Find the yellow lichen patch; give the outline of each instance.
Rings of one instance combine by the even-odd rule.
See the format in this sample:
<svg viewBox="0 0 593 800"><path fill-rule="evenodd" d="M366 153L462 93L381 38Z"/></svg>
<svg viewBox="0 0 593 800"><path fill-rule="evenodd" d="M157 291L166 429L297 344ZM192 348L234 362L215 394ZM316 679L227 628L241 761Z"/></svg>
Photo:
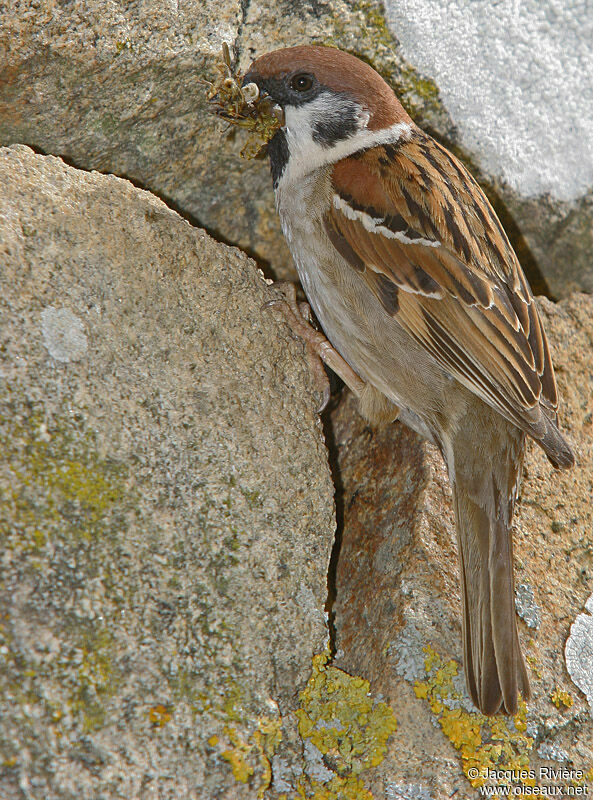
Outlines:
<svg viewBox="0 0 593 800"><path fill-rule="evenodd" d="M288 795L281 796L286 800L322 800L373 800L373 796L365 787L361 780L357 777L351 777L345 778L337 776L326 783L322 784L316 781L300 781L296 790L296 795L292 795L289 799Z"/></svg>
<svg viewBox="0 0 593 800"><path fill-rule="evenodd" d="M551 694L551 700L556 707L556 708L560 709L561 706L568 708L572 707L574 703L573 698L569 692L565 690L562 690L557 686Z"/></svg>
<svg viewBox="0 0 593 800"><path fill-rule="evenodd" d="M156 728L162 727L171 720L172 716L171 712L168 707L161 704L151 707L147 712L150 723Z"/></svg>
<svg viewBox="0 0 593 800"><path fill-rule="evenodd" d="M70 608L71 600L63 595L70 580L54 581L54 576L66 567L55 567L54 552L61 553L58 562L78 571L76 582L80 584L82 597L73 603L78 608L84 608L89 617L84 623L67 611L51 624L52 633L63 641L61 657L49 664L35 658L25 663L13 644L10 623L0 630L0 643L6 650L1 688L18 699L19 704L36 705L36 714L44 714L48 725L58 725L67 709L87 732L101 728L109 717L109 702L117 690L120 678L116 645L109 626L109 617L100 614L104 592L121 585L118 562L104 557L110 542L123 536L127 525L123 515L133 500L124 485L127 467L100 454L93 431L85 425L84 414L73 414L69 406L50 415L44 407L33 405L15 385L9 399L3 399L0 409L0 446L3 455L0 467L0 535L3 549L20 562L19 570L32 572L40 593L56 591L56 603L67 601L64 609ZM44 688L51 679L60 686L60 704L65 708L57 713ZM97 587L99 598L90 587L91 583Z"/></svg>
<svg viewBox="0 0 593 800"><path fill-rule="evenodd" d="M484 786L489 769L501 770L525 776L521 782L525 786L531 786L535 784L529 773L529 754L533 747L533 739L524 735L526 724L526 704L521 700L519 713L511 720L501 715L487 717L477 711L471 712L459 707L465 696L454 686L454 679L458 674L458 664L453 660L446 662L430 647L426 647L425 669L427 678L423 681L417 681L414 688L417 697L428 702L444 733L460 754L464 773L473 787Z"/></svg>
<svg viewBox="0 0 593 800"><path fill-rule="evenodd" d="M296 712L299 722L299 732L304 739L309 739L322 754L330 757L339 775L359 775L362 771L378 765L383 760L388 737L395 731L397 724L393 712L385 703L377 702L371 697L369 681L353 676L327 664L329 657L327 653L313 657L313 672L306 687L300 695L300 707Z"/></svg>
<svg viewBox="0 0 593 800"><path fill-rule="evenodd" d="M272 779L271 760L278 745L282 739L281 726L281 719L262 716L256 720L256 729L246 741L242 738L235 727L225 726L224 731L232 746L221 753L222 757L229 762L234 776L238 782L247 783L250 777L256 773L256 765L258 769L259 783L257 795L258 800L264 797L265 791L269 788ZM208 741L213 745L218 742L218 737L212 736Z"/></svg>
<svg viewBox="0 0 593 800"><path fill-rule="evenodd" d="M230 763L233 775L238 782L245 783L254 772L254 768L247 762L247 758L251 752L252 746L242 741L235 728L227 726L226 725L224 731L230 740L232 747L222 752L222 757Z"/></svg>
<svg viewBox="0 0 593 800"><path fill-rule="evenodd" d="M300 736L311 742L328 760L336 774L325 783L306 777L301 778L292 793L280 795L279 800L374 800L365 786L360 774L383 761L388 737L396 728L396 721L392 711L385 703L375 701L371 696L369 682L328 665L329 656L327 652L314 657L312 674L300 697L300 708L296 711ZM280 720L261 718L252 739L262 758L267 757L268 765L280 739ZM242 756L244 761L253 756L249 746L235 739L235 760ZM271 781L271 772L263 770L262 775L267 781L260 783L258 798L262 798Z"/></svg>
<svg viewBox="0 0 593 800"><path fill-rule="evenodd" d="M106 714L105 701L114 695L119 684L120 676L113 666L112 658L114 645L112 636L107 629L102 628L84 636L82 645L75 660L79 663L76 676L77 682L67 701L71 711L82 715L85 733L101 727L104 723Z"/></svg>
<svg viewBox="0 0 593 800"><path fill-rule="evenodd" d="M48 431L41 415L33 411L25 422L9 416L1 420L3 429L0 438L5 476L5 489L0 494L0 531L15 540L7 545L24 552L40 551L51 538L50 531L58 531L89 540L104 527L105 517L123 495L121 466L99 458L89 437L74 427L59 420Z"/></svg>
<svg viewBox="0 0 593 800"><path fill-rule="evenodd" d="M265 790L270 786L272 778L271 761L272 757L282 738L281 725L281 720L278 718L260 717L258 720L258 726L253 735L253 740L259 755L259 759L262 772L262 776L258 793L258 798L263 797Z"/></svg>
<svg viewBox="0 0 593 800"><path fill-rule="evenodd" d="M222 706L223 711L226 719L235 722L243 722L244 713L242 708L244 701L242 688L234 681L229 679L227 682L225 694Z"/></svg>
<svg viewBox="0 0 593 800"><path fill-rule="evenodd" d="M540 679L544 676L543 675L541 665L539 660L536 655L528 654L526 657L526 661L529 666L536 676ZM532 639L529 644L535 644Z"/></svg>

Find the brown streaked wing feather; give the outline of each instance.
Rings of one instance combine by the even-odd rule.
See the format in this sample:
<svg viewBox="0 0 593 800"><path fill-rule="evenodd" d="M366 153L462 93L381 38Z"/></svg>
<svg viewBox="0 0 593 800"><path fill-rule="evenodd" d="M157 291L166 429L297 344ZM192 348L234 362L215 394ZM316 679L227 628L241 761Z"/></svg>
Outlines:
<svg viewBox="0 0 593 800"><path fill-rule="evenodd" d="M399 291L396 284L382 273L370 272L367 276L367 280L373 291L389 315L394 316L399 310Z"/></svg>
<svg viewBox="0 0 593 800"><path fill-rule="evenodd" d="M541 427L539 401L552 412L557 406L556 388L547 342L531 292L503 229L482 192L465 168L451 154L420 131L412 140L398 147L376 147L356 157L357 183L355 200L352 181L344 192L341 177L348 173L348 158L336 165L333 178L335 192L355 209L370 208L372 215L381 214L371 224L361 216L352 219L333 205L324 220L331 241L352 267L361 273L388 313L394 316L410 334L425 347L444 368L520 427L527 427L536 439ZM392 229L388 235L372 229L374 224ZM404 239L394 237L405 224Z"/></svg>
<svg viewBox="0 0 593 800"><path fill-rule="evenodd" d="M447 296L443 301L417 298L400 291L400 311L397 318L413 337L426 348L443 368L520 427L529 427L533 435L543 434L545 427L538 423L539 414L536 395L528 380L516 368L513 360L500 353L474 326L470 317L460 314L455 306L457 301ZM537 380L532 371L530 376L532 381Z"/></svg>
<svg viewBox="0 0 593 800"><path fill-rule="evenodd" d="M397 285L410 291L441 295L442 291L436 280L409 258L404 248L399 247L396 240L389 240L380 235L370 235L359 238L360 223L350 219L339 213L330 213L324 221L326 232L336 248L357 271L362 272L368 268L373 272L382 274ZM355 248L351 242L357 242ZM434 271L438 271L437 264ZM364 268L360 268L361 263Z"/></svg>

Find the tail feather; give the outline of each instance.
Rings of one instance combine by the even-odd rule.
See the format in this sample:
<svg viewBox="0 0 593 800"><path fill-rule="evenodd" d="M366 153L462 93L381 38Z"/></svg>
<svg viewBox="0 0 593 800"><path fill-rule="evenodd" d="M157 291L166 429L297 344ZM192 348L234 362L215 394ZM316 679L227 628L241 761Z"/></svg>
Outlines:
<svg viewBox="0 0 593 800"><path fill-rule="evenodd" d="M453 484L454 502L461 564L464 654L466 678L469 693L477 707L486 715L502 710L512 715L517 712L519 691L525 700L530 697L529 682L519 643L515 609L511 523L516 489L521 466L524 436L515 426L502 423L502 436L494 437L495 451L484 461L484 452L475 455L467 446L460 451L458 441L453 450L464 454L463 460L456 458Z"/></svg>
<svg viewBox="0 0 593 800"><path fill-rule="evenodd" d="M512 532L505 521L498 519L490 520L490 606L493 647L504 706L507 712L513 714L517 712L517 691L529 694L529 685L521 685L522 674L519 665L523 666L523 660L520 648L516 620L513 569ZM501 670L499 664L505 664Z"/></svg>
<svg viewBox="0 0 593 800"><path fill-rule="evenodd" d="M504 524L490 518L456 482L455 493L455 508L459 537L462 583L464 656L466 677L469 693L477 707L485 714L493 714L502 709L511 714L516 714L519 690L525 698L530 696L529 684L519 645L515 614L510 531Z"/></svg>

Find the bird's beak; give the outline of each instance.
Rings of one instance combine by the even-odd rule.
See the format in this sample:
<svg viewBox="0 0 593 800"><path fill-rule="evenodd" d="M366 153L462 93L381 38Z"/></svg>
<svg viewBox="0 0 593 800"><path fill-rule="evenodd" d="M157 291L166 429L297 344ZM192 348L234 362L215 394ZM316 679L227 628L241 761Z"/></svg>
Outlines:
<svg viewBox="0 0 593 800"><path fill-rule="evenodd" d="M274 102L271 96L256 83L252 74L247 73L243 79L241 89L242 94L245 101L248 106L262 110L279 121L280 125L284 127L285 121L284 112L280 105Z"/></svg>

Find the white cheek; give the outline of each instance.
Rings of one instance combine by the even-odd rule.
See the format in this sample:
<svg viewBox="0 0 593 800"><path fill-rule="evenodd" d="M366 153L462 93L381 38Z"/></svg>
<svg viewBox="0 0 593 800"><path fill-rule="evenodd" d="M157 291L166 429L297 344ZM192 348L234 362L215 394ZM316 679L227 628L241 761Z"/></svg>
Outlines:
<svg viewBox="0 0 593 800"><path fill-rule="evenodd" d="M357 119L358 131L364 130L369 118L368 113L350 99L328 92L324 92L314 99L299 106L285 106L285 126L287 143L290 155L287 177L289 181L307 174L321 166L340 158L339 151L341 146L345 145L358 135L339 142L332 146L325 145L314 138L314 131L319 123L332 119L336 120L352 118L353 112Z"/></svg>
<svg viewBox="0 0 593 800"><path fill-rule="evenodd" d="M307 106L296 107L288 105L285 109L285 124L287 135L295 142L301 139L311 139L311 133L313 125L312 114L313 109Z"/></svg>
<svg viewBox="0 0 593 800"><path fill-rule="evenodd" d="M367 128L370 118L369 112L361 107L357 106L357 131L348 137L337 141L331 146L324 145L314 140L313 134L318 123L331 118L337 118L346 113L352 113L352 101L327 93L323 93L313 100L300 106L285 106L285 129L289 155L289 160L281 180L287 185L321 167L337 161L363 148L408 139L411 133L411 126L407 123L399 123L380 131L372 131Z"/></svg>
<svg viewBox="0 0 593 800"><path fill-rule="evenodd" d="M297 107L288 106L285 110L286 130L286 135L290 156L290 172L301 174L307 171L306 162L313 160L318 161L322 154L320 145L313 141L312 135L316 118L319 112L314 106L316 101L305 106Z"/></svg>

